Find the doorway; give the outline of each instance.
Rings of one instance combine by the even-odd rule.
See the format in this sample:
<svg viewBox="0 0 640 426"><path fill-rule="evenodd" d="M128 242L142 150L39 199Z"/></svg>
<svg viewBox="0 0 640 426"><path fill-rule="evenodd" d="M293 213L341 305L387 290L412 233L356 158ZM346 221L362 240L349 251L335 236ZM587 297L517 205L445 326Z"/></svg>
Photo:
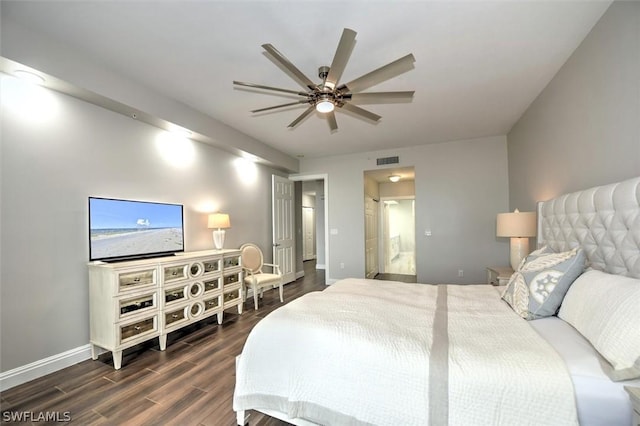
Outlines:
<svg viewBox="0 0 640 426"><path fill-rule="evenodd" d="M413 167L403 167L364 171L365 219L365 277L370 278L411 282L416 282L416 243L415 220L415 172Z"/></svg>
<svg viewBox="0 0 640 426"><path fill-rule="evenodd" d="M330 282L328 232L328 205L325 201L328 197L328 174L315 174L311 175L290 175L289 179L296 183L296 221L297 225L296 234L297 247L296 252L296 278L304 277L308 264L314 264L316 269L325 271L326 285ZM311 208L313 213L305 208L305 207Z"/></svg>
<svg viewBox="0 0 640 426"><path fill-rule="evenodd" d="M309 206L305 206L305 199L303 196L302 219L302 238L303 252L302 250L303 261L313 260L316 259L316 238L315 207ZM314 204L315 206L315 196L313 196Z"/></svg>
<svg viewBox="0 0 640 426"><path fill-rule="evenodd" d="M383 273L391 274L416 275L415 236L415 197L407 198L401 198L383 199L381 203L382 252L383 266Z"/></svg>

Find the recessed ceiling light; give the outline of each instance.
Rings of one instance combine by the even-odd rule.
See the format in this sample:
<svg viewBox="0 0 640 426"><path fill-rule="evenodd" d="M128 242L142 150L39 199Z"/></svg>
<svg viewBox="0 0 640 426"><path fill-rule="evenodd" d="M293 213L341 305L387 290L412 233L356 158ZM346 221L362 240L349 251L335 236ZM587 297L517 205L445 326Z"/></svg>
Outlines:
<svg viewBox="0 0 640 426"><path fill-rule="evenodd" d="M23 70L16 70L14 73L15 76L25 81L27 81L33 84L37 84L40 85L44 83L45 79L41 76L29 71Z"/></svg>
<svg viewBox="0 0 640 426"><path fill-rule="evenodd" d="M389 178L390 181L394 183L399 181L401 178L401 176L397 175L390 175Z"/></svg>

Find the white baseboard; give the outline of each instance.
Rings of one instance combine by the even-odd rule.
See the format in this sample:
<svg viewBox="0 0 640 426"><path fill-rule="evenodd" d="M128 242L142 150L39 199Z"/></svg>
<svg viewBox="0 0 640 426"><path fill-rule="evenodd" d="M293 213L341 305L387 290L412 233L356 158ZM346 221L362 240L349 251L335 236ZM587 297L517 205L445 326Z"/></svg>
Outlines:
<svg viewBox="0 0 640 426"><path fill-rule="evenodd" d="M91 344L82 346L23 366L1 373L0 374L0 391L5 391L11 388L54 372L91 358Z"/></svg>
<svg viewBox="0 0 640 426"><path fill-rule="evenodd" d="M316 264L316 269L322 269L322 270L326 269L325 265L323 264Z"/></svg>

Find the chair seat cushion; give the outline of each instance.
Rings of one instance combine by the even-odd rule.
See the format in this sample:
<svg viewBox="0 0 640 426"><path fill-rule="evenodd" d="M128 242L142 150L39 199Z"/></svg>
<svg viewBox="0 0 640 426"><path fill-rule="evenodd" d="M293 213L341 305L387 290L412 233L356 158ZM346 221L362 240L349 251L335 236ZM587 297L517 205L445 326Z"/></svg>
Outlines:
<svg viewBox="0 0 640 426"><path fill-rule="evenodd" d="M281 278L279 275L275 274L265 273L253 275L246 275L244 279L246 284L253 285L255 280L256 286L260 286L264 284L276 284L280 282Z"/></svg>

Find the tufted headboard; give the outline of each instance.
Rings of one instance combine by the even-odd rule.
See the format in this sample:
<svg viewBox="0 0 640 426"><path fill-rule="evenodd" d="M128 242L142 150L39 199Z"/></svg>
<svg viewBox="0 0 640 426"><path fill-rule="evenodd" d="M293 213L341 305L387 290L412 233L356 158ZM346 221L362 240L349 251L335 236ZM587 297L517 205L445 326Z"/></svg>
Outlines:
<svg viewBox="0 0 640 426"><path fill-rule="evenodd" d="M563 195L547 201L538 203L538 248L547 245L555 251L565 251L578 246L583 248L587 257L587 266L610 273L640 278L640 176L623 182L596 187L581 191Z"/></svg>

